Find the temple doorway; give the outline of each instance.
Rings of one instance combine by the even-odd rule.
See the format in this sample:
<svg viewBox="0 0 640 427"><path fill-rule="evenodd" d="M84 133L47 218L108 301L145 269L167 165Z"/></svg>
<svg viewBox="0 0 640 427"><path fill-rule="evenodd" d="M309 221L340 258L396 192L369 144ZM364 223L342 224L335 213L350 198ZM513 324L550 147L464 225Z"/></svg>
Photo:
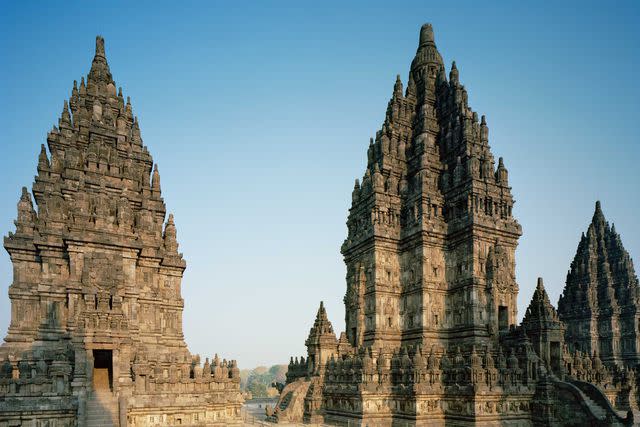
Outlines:
<svg viewBox="0 0 640 427"><path fill-rule="evenodd" d="M560 342L556 341L550 341L550 364L552 371L557 374L561 374L562 362L562 353L560 345Z"/></svg>
<svg viewBox="0 0 640 427"><path fill-rule="evenodd" d="M111 391L112 389L113 371L112 350L93 350L94 367L93 368L93 383L95 391Z"/></svg>
<svg viewBox="0 0 640 427"><path fill-rule="evenodd" d="M502 332L508 331L509 327L508 312L508 308L505 306L499 306L498 309L498 321L499 331Z"/></svg>

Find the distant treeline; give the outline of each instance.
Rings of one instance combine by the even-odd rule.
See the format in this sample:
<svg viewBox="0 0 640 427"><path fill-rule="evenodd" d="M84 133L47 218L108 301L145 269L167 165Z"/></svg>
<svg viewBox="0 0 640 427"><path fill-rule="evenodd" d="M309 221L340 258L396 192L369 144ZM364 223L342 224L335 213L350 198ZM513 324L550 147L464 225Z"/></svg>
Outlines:
<svg viewBox="0 0 640 427"><path fill-rule="evenodd" d="M287 365L274 365L269 368L265 367L258 367L252 370L245 369L240 371L241 385L241 390L250 392L253 398L268 397L272 397L276 392L274 388L270 390L271 384L279 382L284 383L286 379Z"/></svg>

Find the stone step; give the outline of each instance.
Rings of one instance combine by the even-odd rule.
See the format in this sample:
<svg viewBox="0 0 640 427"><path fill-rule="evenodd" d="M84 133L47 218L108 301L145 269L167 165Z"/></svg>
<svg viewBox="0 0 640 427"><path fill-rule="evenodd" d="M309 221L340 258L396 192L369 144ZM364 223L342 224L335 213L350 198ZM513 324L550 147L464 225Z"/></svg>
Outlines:
<svg viewBox="0 0 640 427"><path fill-rule="evenodd" d="M595 415L600 419L603 419L606 415L606 410L599 405L594 401L588 397L586 395L585 397L585 401L594 414Z"/></svg>
<svg viewBox="0 0 640 427"><path fill-rule="evenodd" d="M89 410L88 409L87 414L97 414L95 415L102 414L106 414L113 415L117 413L118 412L114 409L115 410Z"/></svg>
<svg viewBox="0 0 640 427"><path fill-rule="evenodd" d="M117 412L117 408L116 407L110 408L98 407L96 408L87 408L87 412L100 413L115 413Z"/></svg>
<svg viewBox="0 0 640 427"><path fill-rule="evenodd" d="M115 427L119 426L118 407L118 402L115 396L109 392L97 392L90 396L86 405L86 427Z"/></svg>
<svg viewBox="0 0 640 427"><path fill-rule="evenodd" d="M111 418L89 418L86 420L88 425L93 426L97 424L109 424L113 425L115 421Z"/></svg>

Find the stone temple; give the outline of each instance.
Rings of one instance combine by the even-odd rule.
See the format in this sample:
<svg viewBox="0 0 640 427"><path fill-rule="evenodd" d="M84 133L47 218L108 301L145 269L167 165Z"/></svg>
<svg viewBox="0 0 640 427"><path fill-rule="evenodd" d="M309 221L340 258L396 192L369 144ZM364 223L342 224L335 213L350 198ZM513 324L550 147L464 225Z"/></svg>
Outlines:
<svg viewBox="0 0 640 427"><path fill-rule="evenodd" d="M566 340L569 348L589 354L598 353L603 362L633 368L640 364L640 289L631 258L623 246L619 234L606 221L598 201L593 218L586 234L581 237L575 258L570 267L564 292L560 299L558 309L560 317L567 325Z"/></svg>
<svg viewBox="0 0 640 427"><path fill-rule="evenodd" d="M631 261L614 229L607 225L598 204L590 231L582 238L557 312L550 302L541 278L521 324L517 324L518 285L515 278L515 251L522 229L512 214L514 202L504 159L496 161L490 149L488 122L469 107L467 94L454 61L447 75L429 23L420 30L419 43L406 86L397 77L382 127L370 141L363 180L356 180L347 222L348 234L341 250L346 264L345 331L336 337L322 302L306 342L307 356L290 360L287 383L275 408L267 408L267 419L273 422L327 423L333 425L391 426L402 425L438 426L631 425L638 407L636 366L639 355L639 288Z"/></svg>
<svg viewBox="0 0 640 427"><path fill-rule="evenodd" d="M0 348L0 426L54 427L111 425L118 426L230 425L240 423L239 370L235 361L220 360L217 356L204 362L189 352L183 337L181 283L186 264L178 249L173 215L166 215L158 169L141 139L139 125L129 101L115 85L105 55L104 40L98 36L94 60L86 80L74 84L69 101L65 101L60 122L47 135L47 148L42 146L32 190L35 206L28 188L22 188L15 231L3 240L13 265L13 281L8 291L11 301L11 321L5 342Z"/></svg>

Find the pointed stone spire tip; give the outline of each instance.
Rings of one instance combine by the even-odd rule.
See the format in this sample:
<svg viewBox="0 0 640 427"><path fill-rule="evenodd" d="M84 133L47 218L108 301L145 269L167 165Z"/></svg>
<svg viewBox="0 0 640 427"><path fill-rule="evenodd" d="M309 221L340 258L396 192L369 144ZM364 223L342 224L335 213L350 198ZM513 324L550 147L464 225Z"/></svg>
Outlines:
<svg viewBox="0 0 640 427"><path fill-rule="evenodd" d="M601 203L598 199L595 204L595 208L593 218L593 222L599 221L597 222L603 221L605 220L603 212L601 207Z"/></svg>

